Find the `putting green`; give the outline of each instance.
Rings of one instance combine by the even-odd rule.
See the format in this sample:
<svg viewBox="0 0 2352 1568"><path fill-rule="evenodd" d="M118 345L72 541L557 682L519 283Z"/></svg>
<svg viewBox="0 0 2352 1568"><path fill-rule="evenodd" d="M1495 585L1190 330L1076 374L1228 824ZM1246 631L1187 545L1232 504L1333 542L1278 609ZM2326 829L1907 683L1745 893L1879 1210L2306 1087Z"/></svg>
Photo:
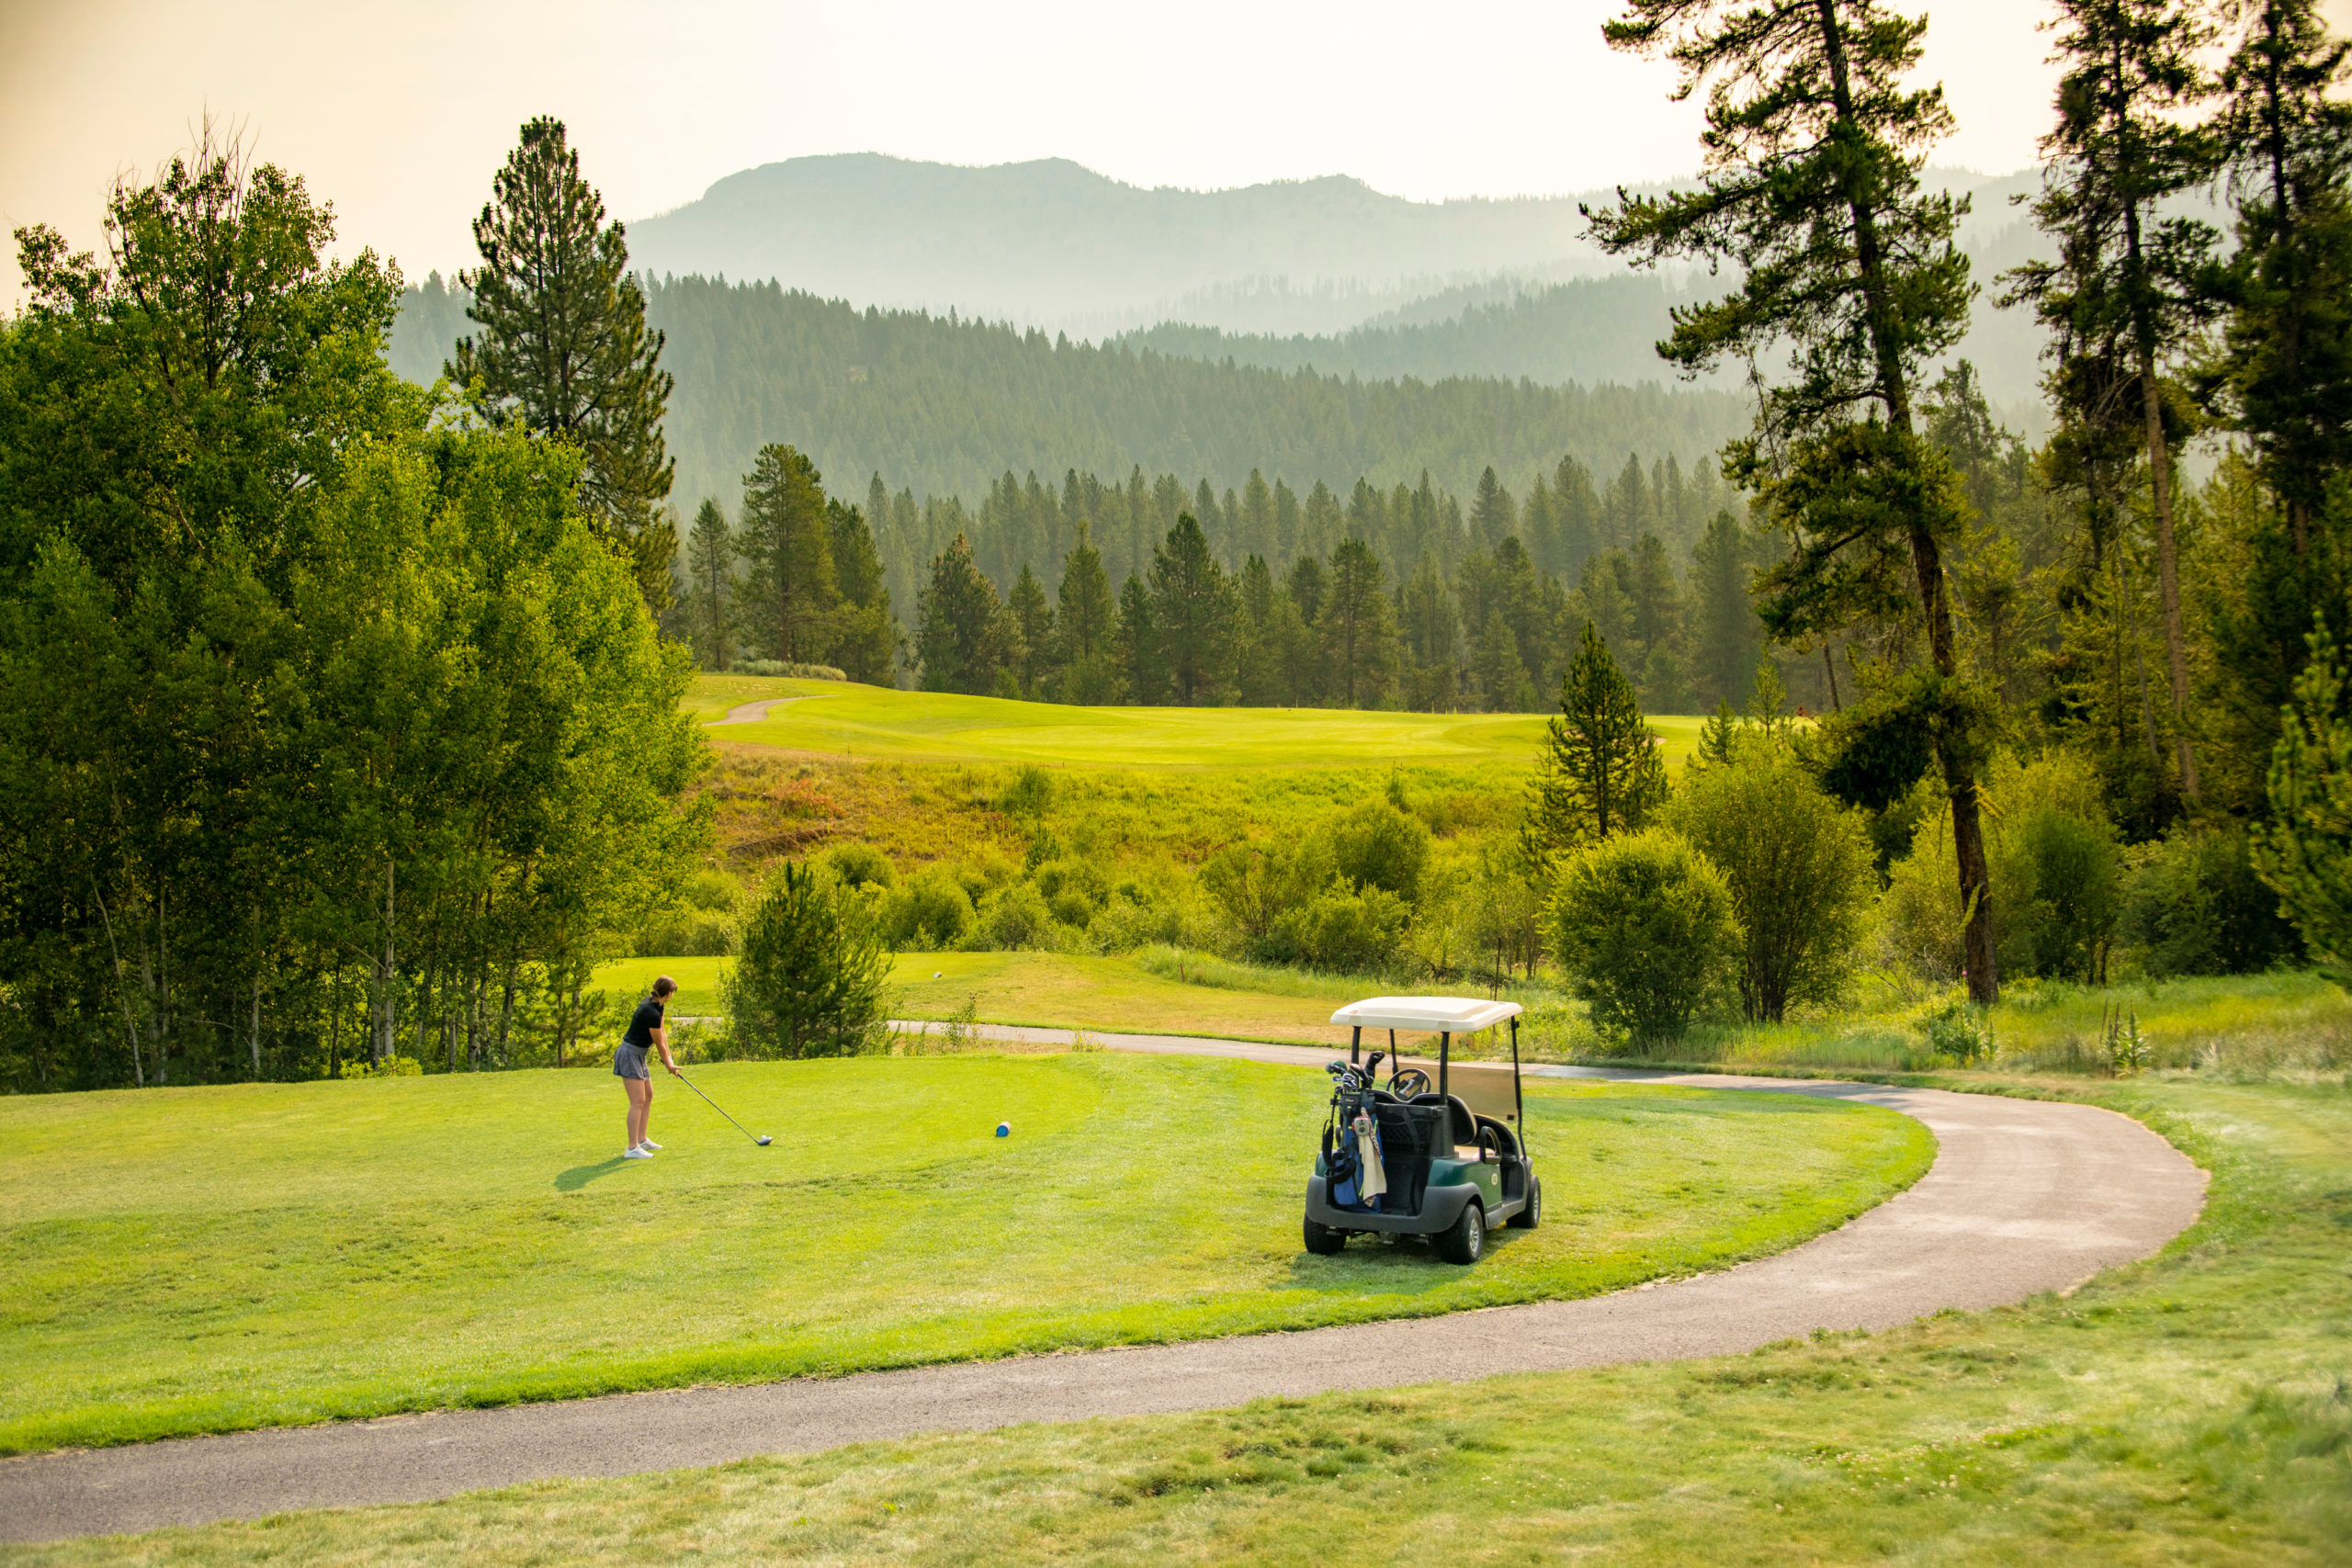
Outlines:
<svg viewBox="0 0 2352 1568"><path fill-rule="evenodd" d="M1541 1087L1531 1093L1531 1140L1546 1182L1546 1225L1510 1233L1472 1270L1438 1263L1422 1248L1357 1247L1329 1260L1301 1252L1297 1209L1327 1092L1321 1073L1248 1063L1098 1054L712 1065L697 1080L773 1147L760 1149L667 1079L657 1082L654 1161L619 1160L623 1097L606 1069L19 1097L0 1102L0 1254L10 1287L0 1311L0 1452L709 1381L739 1381L1374 1319L1600 1292L1777 1251L1871 1206L1927 1168L1933 1145L1919 1124L1883 1111L1785 1096L1609 1084Z"/></svg>
<svg viewBox="0 0 2352 1568"><path fill-rule="evenodd" d="M783 698L759 721L713 725L705 731L714 740L867 758L1080 765L1100 767L1279 767L1462 763L1496 759L1532 760L1546 722L1543 715L1425 714L1344 710L1078 706L934 693L912 693L846 682L707 675L695 681L686 706L707 724L743 704ZM1669 765L1690 753L1702 720L1663 715L1648 720L1662 738Z"/></svg>

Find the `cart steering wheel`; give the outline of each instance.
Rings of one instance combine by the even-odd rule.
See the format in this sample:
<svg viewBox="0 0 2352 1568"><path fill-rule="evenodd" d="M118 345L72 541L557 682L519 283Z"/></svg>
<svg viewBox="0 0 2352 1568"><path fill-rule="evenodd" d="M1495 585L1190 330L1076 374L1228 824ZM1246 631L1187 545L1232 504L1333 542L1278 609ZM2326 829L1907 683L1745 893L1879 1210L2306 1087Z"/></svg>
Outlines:
<svg viewBox="0 0 2352 1568"><path fill-rule="evenodd" d="M1391 1078L1390 1090L1400 1099L1407 1100L1433 1091L1433 1084L1426 1072L1419 1068L1407 1068Z"/></svg>

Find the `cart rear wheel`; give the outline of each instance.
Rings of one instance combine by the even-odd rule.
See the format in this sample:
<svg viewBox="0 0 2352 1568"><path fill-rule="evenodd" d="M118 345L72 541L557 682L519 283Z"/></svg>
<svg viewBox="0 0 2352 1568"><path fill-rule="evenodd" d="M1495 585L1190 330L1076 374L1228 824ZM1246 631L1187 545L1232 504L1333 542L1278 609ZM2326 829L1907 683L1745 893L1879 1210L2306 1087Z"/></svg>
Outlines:
<svg viewBox="0 0 2352 1568"><path fill-rule="evenodd" d="M1510 1226L1528 1230L1537 1228L1541 1219L1542 1191L1540 1179L1531 1175L1529 1179L1528 1198L1525 1206L1507 1222Z"/></svg>
<svg viewBox="0 0 2352 1568"><path fill-rule="evenodd" d="M1303 1239L1306 1250L1317 1255L1328 1256L1339 1254L1344 1247L1347 1233L1323 1224L1307 1217L1303 1223Z"/></svg>
<svg viewBox="0 0 2352 1568"><path fill-rule="evenodd" d="M1437 1250L1445 1260L1459 1265L1471 1265L1477 1262L1483 1252L1485 1242L1485 1222L1481 1205L1475 1201L1466 1204L1454 1224L1436 1237Z"/></svg>

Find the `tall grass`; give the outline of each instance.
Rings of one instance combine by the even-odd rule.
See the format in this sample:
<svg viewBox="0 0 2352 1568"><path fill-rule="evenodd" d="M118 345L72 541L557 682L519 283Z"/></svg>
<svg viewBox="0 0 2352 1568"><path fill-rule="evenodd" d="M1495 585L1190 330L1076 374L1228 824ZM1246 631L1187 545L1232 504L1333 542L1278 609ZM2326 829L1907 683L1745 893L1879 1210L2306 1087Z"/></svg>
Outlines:
<svg viewBox="0 0 2352 1568"><path fill-rule="evenodd" d="M2236 1080L2346 1081L2352 1066L2352 995L2312 973L2284 972L2261 975L2130 981L2102 987L2052 981L2014 981L1984 1018L1994 1039L1994 1055L1978 1066L2012 1074L2109 1077L2128 1074L2108 1047L2109 1024L2132 1021L2148 1045L2145 1070ZM1965 999L1959 987L1923 987L1894 976L1871 975L1858 987L1857 1005L1849 1010L1772 1024L1722 1021L1697 1026L1679 1040L1642 1050L1595 1032L1573 1002L1531 1011L1530 1023L1542 1053L1563 1060L1655 1060L1777 1070L1925 1071L1964 1066L1930 1045L1925 1026L1931 1015Z"/></svg>

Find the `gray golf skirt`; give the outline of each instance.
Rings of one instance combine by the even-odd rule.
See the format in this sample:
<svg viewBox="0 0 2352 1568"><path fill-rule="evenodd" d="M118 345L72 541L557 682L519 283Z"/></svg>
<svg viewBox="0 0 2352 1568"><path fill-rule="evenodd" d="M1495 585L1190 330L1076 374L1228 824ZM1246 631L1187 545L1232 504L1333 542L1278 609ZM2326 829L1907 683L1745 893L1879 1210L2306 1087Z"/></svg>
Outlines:
<svg viewBox="0 0 2352 1568"><path fill-rule="evenodd" d="M650 1080L647 1049L624 1042L616 1047L614 1058L613 1073L620 1077Z"/></svg>

